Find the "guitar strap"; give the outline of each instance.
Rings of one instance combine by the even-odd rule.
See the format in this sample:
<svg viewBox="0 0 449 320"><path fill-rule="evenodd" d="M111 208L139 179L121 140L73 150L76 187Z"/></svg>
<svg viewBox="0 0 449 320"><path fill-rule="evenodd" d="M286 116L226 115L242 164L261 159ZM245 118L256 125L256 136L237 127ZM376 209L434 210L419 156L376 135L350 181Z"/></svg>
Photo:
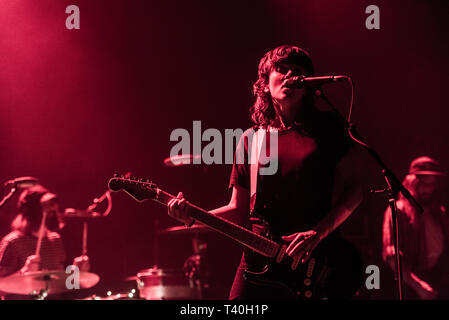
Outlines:
<svg viewBox="0 0 449 320"><path fill-rule="evenodd" d="M251 211L254 212L256 203L257 185L258 175L260 154L264 140L266 137L266 129L259 128L254 134L251 143L250 167L250 199Z"/></svg>

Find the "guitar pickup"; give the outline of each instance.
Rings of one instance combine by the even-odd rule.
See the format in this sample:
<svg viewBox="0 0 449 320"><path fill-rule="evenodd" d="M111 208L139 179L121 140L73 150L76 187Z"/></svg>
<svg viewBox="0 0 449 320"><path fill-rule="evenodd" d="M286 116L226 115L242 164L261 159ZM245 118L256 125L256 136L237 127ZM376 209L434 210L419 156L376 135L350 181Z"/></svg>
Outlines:
<svg viewBox="0 0 449 320"><path fill-rule="evenodd" d="M291 265L291 269L294 271L298 266L300 261L300 258L297 254L293 259L293 261Z"/></svg>
<svg viewBox="0 0 449 320"><path fill-rule="evenodd" d="M285 254L287 247L286 245L283 245L280 249L276 257L276 263L280 263L282 260Z"/></svg>

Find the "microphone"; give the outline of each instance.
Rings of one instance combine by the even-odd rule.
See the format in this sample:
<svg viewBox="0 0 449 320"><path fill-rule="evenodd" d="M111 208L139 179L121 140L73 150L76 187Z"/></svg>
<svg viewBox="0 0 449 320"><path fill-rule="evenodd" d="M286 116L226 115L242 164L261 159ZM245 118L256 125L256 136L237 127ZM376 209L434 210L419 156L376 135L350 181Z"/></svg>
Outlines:
<svg viewBox="0 0 449 320"><path fill-rule="evenodd" d="M19 187L26 188L38 184L38 179L33 177L27 176L23 177L20 177L15 179L9 180L4 183L4 186L12 185L14 187Z"/></svg>
<svg viewBox="0 0 449 320"><path fill-rule="evenodd" d="M348 76L338 75L336 76L325 76L313 77L297 76L289 78L285 80L284 86L290 88L316 87L318 87L324 84L331 83L348 79Z"/></svg>

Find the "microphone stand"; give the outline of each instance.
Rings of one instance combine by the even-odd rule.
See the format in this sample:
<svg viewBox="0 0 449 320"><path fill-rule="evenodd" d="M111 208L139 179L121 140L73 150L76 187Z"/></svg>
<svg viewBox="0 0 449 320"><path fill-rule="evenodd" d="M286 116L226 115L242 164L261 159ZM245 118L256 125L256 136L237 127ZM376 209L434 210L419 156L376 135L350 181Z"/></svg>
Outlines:
<svg viewBox="0 0 449 320"><path fill-rule="evenodd" d="M423 209L417 201L403 185L399 179L395 175L385 164L377 152L363 141L356 129L355 124L348 122L329 100L321 89L315 90L315 95L324 100L333 110L339 117L341 121L345 126L353 140L364 148L378 164L382 170L382 174L386 182L387 186L384 190L372 190L371 193L385 193L388 197L388 201L392 214L393 232L395 252L396 268L396 278L398 294L398 299L403 301L403 282L401 257L399 251L399 227L396 200L399 192L403 194L406 199L415 206L420 213L423 213Z"/></svg>

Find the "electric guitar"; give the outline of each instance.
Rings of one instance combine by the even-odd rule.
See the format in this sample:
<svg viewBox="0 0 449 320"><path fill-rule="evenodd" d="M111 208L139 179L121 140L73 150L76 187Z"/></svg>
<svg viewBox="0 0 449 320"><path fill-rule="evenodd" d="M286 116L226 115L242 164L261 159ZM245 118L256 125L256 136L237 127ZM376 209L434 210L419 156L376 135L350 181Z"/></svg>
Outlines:
<svg viewBox="0 0 449 320"><path fill-rule="evenodd" d="M200 222L206 226L230 238L248 248L254 253L261 255L267 259L267 263L263 270L257 271L246 271L245 276L247 280L257 285L275 288L283 293L281 299L347 299L353 296L361 286L363 273L359 253L354 247L343 239L335 239L328 237L322 240L312 253L308 261L304 264L299 263L300 257L294 259L285 254L288 244L281 241L275 241L269 236L265 237L249 230L239 225L215 215L191 203L187 202L189 216ZM124 191L139 202L150 199L165 205L172 199L177 197L158 188L156 184L141 179L137 180L115 176L109 180L109 187L111 191Z"/></svg>

